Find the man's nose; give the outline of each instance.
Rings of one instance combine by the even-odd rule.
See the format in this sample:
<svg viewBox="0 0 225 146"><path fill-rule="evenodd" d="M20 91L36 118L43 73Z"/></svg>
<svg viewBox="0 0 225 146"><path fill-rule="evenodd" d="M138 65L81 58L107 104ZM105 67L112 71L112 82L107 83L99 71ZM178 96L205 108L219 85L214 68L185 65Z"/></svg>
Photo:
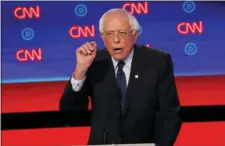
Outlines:
<svg viewBox="0 0 225 146"><path fill-rule="evenodd" d="M118 33L115 33L114 37L113 35L113 39L114 43L119 43L120 42L120 38Z"/></svg>

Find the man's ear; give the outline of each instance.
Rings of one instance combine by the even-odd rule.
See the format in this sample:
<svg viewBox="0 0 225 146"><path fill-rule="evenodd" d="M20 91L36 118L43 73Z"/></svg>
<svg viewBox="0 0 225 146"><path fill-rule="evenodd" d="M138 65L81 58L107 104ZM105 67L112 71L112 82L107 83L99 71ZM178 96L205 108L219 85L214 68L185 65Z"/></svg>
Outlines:
<svg viewBox="0 0 225 146"><path fill-rule="evenodd" d="M140 31L136 31L134 35L134 41L135 43L140 33L138 32Z"/></svg>
<svg viewBox="0 0 225 146"><path fill-rule="evenodd" d="M136 31L135 35L137 35L134 37L138 37L140 35L140 31Z"/></svg>

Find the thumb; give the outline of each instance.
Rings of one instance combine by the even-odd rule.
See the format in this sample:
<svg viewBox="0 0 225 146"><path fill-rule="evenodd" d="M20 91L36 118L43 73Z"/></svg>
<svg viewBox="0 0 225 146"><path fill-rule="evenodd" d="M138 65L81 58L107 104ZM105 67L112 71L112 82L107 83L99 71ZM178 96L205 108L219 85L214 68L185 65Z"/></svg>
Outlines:
<svg viewBox="0 0 225 146"><path fill-rule="evenodd" d="M96 48L97 46L96 42L95 44L94 42L93 47Z"/></svg>
<svg viewBox="0 0 225 146"><path fill-rule="evenodd" d="M92 45L97 45L95 41L90 42L91 45L94 46Z"/></svg>

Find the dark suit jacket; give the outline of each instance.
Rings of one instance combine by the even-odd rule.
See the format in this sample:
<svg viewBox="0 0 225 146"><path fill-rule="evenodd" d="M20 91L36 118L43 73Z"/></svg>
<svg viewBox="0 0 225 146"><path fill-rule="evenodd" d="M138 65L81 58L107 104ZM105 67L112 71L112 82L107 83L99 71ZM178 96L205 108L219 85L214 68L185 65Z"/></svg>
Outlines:
<svg viewBox="0 0 225 146"><path fill-rule="evenodd" d="M60 100L60 110L65 112L82 110L87 109L88 101L88 96L91 96L92 103L91 122L91 130L88 144L105 144L140 143L155 143L160 146L172 146L175 141L180 129L181 123L177 115L179 108L179 101L175 84L172 61L169 54L159 50L147 48L144 46L140 46L134 45L134 54L132 64L127 92L126 113L122 119L120 113L120 97L119 90L116 86L115 73L111 58L106 49L98 51L95 59L88 71L84 85L79 92L73 92L70 80L67 84ZM134 77L138 74L138 78Z"/></svg>

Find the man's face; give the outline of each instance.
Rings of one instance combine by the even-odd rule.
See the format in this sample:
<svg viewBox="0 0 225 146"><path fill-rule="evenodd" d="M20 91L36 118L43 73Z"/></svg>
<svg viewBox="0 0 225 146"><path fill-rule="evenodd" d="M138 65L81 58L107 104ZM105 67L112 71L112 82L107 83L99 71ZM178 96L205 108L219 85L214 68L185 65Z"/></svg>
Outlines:
<svg viewBox="0 0 225 146"><path fill-rule="evenodd" d="M133 34L134 32L131 28L128 17L125 15L115 14L111 14L113 15L106 16L105 19L103 26L103 30L104 32L102 35L103 42L109 53L115 60L122 60L126 58L129 54L133 48L133 46L136 41L138 34L139 33Z"/></svg>

